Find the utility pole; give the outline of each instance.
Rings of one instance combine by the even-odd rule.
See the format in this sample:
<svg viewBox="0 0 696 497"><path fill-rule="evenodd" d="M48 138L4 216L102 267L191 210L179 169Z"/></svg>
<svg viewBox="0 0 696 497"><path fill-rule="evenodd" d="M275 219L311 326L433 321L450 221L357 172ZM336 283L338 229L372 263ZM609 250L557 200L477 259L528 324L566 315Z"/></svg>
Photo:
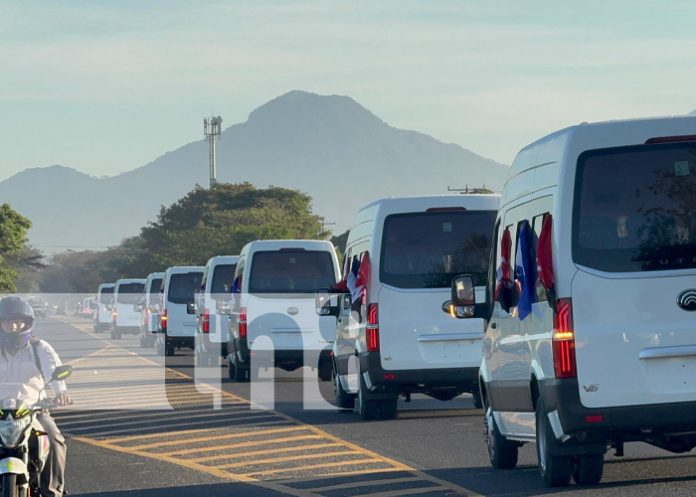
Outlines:
<svg viewBox="0 0 696 497"><path fill-rule="evenodd" d="M221 128L222 118L219 116L212 116L209 118L204 118L204 135L210 144L210 189L216 184L217 180L216 149L216 139L218 139L221 134Z"/></svg>

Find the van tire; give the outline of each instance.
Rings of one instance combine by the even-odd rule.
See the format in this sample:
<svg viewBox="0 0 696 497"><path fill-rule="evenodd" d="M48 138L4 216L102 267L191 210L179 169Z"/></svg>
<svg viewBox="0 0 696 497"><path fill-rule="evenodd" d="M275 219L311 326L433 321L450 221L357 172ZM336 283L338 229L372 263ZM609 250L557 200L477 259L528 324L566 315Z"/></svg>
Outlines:
<svg viewBox="0 0 696 497"><path fill-rule="evenodd" d="M165 356L170 357L175 355L175 346L167 341L165 340L164 348L165 350Z"/></svg>
<svg viewBox="0 0 696 497"><path fill-rule="evenodd" d="M239 382L244 382L248 380L249 376L249 370L243 367L243 365L237 360L236 355L232 355L228 356L228 377L230 381Z"/></svg>
<svg viewBox="0 0 696 497"><path fill-rule="evenodd" d="M489 458L491 465L494 469L514 469L518 462L518 453L519 445L509 441L500 433L494 418L490 407L487 407L484 419L485 433L485 437Z"/></svg>
<svg viewBox="0 0 696 497"><path fill-rule="evenodd" d="M367 394L367 388L361 373L360 378L359 388L357 396L357 405L358 413L362 420L373 420L378 418L380 411L380 404L378 401L366 398Z"/></svg>
<svg viewBox="0 0 696 497"><path fill-rule="evenodd" d="M319 380L325 382L332 381L333 375L333 365L331 361L327 359L323 359L319 361L317 371Z"/></svg>
<svg viewBox="0 0 696 497"><path fill-rule="evenodd" d="M472 398L473 404L475 409L480 409L484 406L483 405L480 389L479 388L477 384L472 392Z"/></svg>
<svg viewBox="0 0 696 497"><path fill-rule="evenodd" d="M398 413L398 397L393 399L388 399L380 401L380 419L387 420L391 420L396 418Z"/></svg>
<svg viewBox="0 0 696 497"><path fill-rule="evenodd" d="M603 474L604 458L604 454L590 454L588 455L581 455L577 457L573 478L576 483L580 485L591 485L599 483Z"/></svg>
<svg viewBox="0 0 696 497"><path fill-rule="evenodd" d="M353 410L355 406L356 396L347 392L343 387L338 377L339 376L334 376L334 380L335 398L336 406L341 410Z"/></svg>
<svg viewBox="0 0 696 497"><path fill-rule="evenodd" d="M538 465L541 477L544 483L547 487L560 487L568 485L573 474L573 465L574 461L571 456L562 456L551 454L550 445L556 440L552 429L548 421L547 414L542 402L540 398L537 402L535 417L536 417L536 450L539 463Z"/></svg>

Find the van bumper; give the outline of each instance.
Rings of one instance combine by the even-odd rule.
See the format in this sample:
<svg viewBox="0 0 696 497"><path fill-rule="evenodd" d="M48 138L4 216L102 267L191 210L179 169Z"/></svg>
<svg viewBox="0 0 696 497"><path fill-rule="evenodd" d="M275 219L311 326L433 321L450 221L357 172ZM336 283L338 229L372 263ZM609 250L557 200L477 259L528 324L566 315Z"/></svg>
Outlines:
<svg viewBox="0 0 696 497"><path fill-rule="evenodd" d="M539 381L539 391L547 412L557 411L563 432L568 435L584 434L589 435L603 435L608 438L621 438L627 441L648 441L657 434L696 432L696 401L692 402L639 405L621 407L587 408L582 404L579 394L579 385L577 379L567 380L550 379Z"/></svg>
<svg viewBox="0 0 696 497"><path fill-rule="evenodd" d="M464 392L472 392L478 388L478 367L401 370L386 370L382 368L380 353L364 353L359 355L361 371L367 374L372 393L379 394L391 395L403 393L425 393L438 398L434 393L441 392L444 401L451 395L452 398Z"/></svg>
<svg viewBox="0 0 696 497"><path fill-rule="evenodd" d="M259 361L261 367L271 364L276 367L289 371L295 370L306 365L312 367L318 367L323 361L330 360L332 356L332 351L330 348L318 352L318 364L313 364L316 351L305 351L300 349L286 350L260 351L257 350L253 352L254 359ZM252 354L249 350L246 340L236 338L233 343L238 358L244 366L250 366L251 358ZM272 354L272 358L266 356Z"/></svg>

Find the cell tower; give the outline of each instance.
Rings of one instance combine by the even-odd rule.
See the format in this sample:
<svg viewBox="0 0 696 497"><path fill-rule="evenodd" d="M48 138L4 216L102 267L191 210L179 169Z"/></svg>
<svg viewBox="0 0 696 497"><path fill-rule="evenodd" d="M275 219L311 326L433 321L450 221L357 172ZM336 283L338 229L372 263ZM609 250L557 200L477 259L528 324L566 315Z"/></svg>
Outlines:
<svg viewBox="0 0 696 497"><path fill-rule="evenodd" d="M210 186L211 188L216 184L217 180L216 149L216 139L218 139L221 134L221 130L222 118L219 116L212 116L209 118L204 118L204 135L210 144Z"/></svg>

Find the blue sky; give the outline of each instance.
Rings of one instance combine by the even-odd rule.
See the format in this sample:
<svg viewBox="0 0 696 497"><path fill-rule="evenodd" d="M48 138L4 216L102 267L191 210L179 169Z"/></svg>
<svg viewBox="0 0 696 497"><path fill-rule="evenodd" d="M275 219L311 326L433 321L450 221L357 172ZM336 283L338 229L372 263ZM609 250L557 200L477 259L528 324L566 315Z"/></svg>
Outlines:
<svg viewBox="0 0 696 497"><path fill-rule="evenodd" d="M201 138L202 118L214 112L223 116L225 127L244 120L254 108L292 89L351 96L393 126L421 131L447 142L453 142L506 164L520 147L550 131L579 122L653 115L681 114L696 109L696 3L689 1L590 1L380 0L304 1L54 0L45 2L4 0L0 5L0 180L25 168L61 163L94 175L113 175L139 166L176 147Z"/></svg>

